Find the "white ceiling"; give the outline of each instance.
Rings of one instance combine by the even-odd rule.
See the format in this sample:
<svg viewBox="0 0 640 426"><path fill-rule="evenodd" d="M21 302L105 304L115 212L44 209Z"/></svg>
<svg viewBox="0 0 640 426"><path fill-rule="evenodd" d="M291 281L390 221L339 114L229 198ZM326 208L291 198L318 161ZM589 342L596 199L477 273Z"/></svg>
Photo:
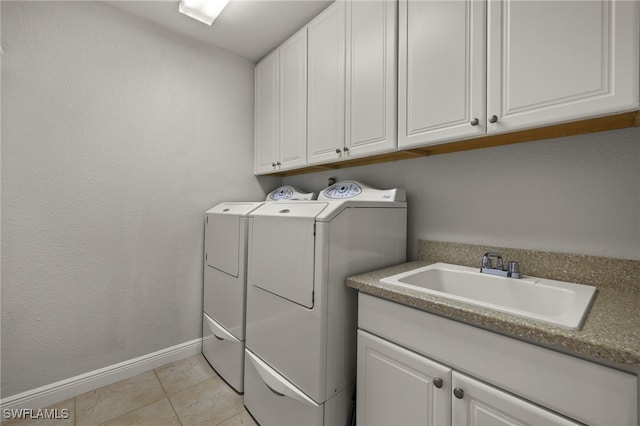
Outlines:
<svg viewBox="0 0 640 426"><path fill-rule="evenodd" d="M256 62L280 44L335 0L232 0L210 27L178 12L179 0L165 0L161 1L147 0L139 1L117 0L104 2L109 5L154 22L167 29L227 50Z"/></svg>

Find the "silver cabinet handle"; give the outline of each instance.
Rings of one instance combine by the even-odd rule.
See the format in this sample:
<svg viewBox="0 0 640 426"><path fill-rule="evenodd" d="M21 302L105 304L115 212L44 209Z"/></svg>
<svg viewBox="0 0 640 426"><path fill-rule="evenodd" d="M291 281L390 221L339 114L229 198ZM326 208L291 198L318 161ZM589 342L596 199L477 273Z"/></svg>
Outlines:
<svg viewBox="0 0 640 426"><path fill-rule="evenodd" d="M458 399L462 399L464 395L464 393L463 389L459 388L455 388L453 391L454 396Z"/></svg>
<svg viewBox="0 0 640 426"><path fill-rule="evenodd" d="M439 388L437 389L442 388L443 384L443 380L440 378L435 378L433 381L433 383L434 387Z"/></svg>
<svg viewBox="0 0 640 426"><path fill-rule="evenodd" d="M473 118L470 123L472 127L473 126L477 126L479 123L479 119L477 118Z"/></svg>
<svg viewBox="0 0 640 426"><path fill-rule="evenodd" d="M498 121L498 117L496 115L492 115L489 119L488 121L491 123L496 123Z"/></svg>

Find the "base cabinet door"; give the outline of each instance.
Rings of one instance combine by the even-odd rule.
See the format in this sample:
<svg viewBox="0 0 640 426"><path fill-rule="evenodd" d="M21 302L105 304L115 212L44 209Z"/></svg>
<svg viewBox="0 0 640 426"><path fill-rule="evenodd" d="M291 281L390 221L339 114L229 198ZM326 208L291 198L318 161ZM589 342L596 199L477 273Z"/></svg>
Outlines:
<svg viewBox="0 0 640 426"><path fill-rule="evenodd" d="M481 426L486 425L503 426L520 426L525 424L534 425L568 425L578 426L579 424L512 395L455 371L452 375L453 398L452 407L452 425L457 426Z"/></svg>
<svg viewBox="0 0 640 426"><path fill-rule="evenodd" d="M410 425L447 425L451 423L451 369L428 359L420 355L358 329L358 370L357 413L356 417L358 425L393 425L397 426Z"/></svg>

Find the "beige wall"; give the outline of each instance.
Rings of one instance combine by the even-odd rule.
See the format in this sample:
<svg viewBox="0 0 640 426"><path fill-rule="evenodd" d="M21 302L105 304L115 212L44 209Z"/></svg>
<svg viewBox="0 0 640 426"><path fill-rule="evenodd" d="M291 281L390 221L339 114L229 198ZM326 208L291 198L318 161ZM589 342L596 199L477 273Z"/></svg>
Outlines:
<svg viewBox="0 0 640 426"><path fill-rule="evenodd" d="M99 2L2 2L2 322L2 398L201 337L203 212L220 201L261 199L266 192L279 184L279 179L257 179L252 175L253 139L253 63L235 55L183 39Z"/></svg>
<svg viewBox="0 0 640 426"><path fill-rule="evenodd" d="M356 179L380 188L406 188L408 201L408 256L417 259L417 240L421 239L594 255L630 259L640 259L640 128L629 129L470 151L286 178L284 182L316 191L325 186L329 176L345 179Z"/></svg>

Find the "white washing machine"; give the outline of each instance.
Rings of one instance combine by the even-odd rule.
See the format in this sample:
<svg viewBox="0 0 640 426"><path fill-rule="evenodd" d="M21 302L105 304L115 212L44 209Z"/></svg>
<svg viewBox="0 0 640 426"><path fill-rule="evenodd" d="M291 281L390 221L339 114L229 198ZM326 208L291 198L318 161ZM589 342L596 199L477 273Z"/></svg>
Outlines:
<svg viewBox="0 0 640 426"><path fill-rule="evenodd" d="M249 213L249 242L247 304L247 327L245 369L245 406L261 425L346 425L352 412L356 371L356 348L357 306L356 291L347 287L345 281L348 276L406 262L406 206L404 190L376 190L357 182L347 181L337 183L324 190L315 201L265 204Z"/></svg>
<svg viewBox="0 0 640 426"><path fill-rule="evenodd" d="M251 211L268 202L274 201L311 200L315 194L304 193L292 186L283 186L269 193L265 202L228 202L222 203L207 211L205 217L205 242L203 324L203 354L218 374L238 392L243 393L246 289L247 230L247 216Z"/></svg>

